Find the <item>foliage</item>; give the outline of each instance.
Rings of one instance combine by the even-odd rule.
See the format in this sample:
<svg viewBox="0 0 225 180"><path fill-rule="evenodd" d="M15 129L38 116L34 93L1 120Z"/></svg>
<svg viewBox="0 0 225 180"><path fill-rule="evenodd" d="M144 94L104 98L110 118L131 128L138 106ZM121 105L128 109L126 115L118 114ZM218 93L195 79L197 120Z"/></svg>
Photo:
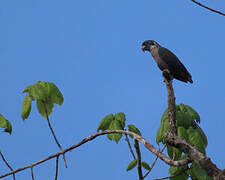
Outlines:
<svg viewBox="0 0 225 180"><path fill-rule="evenodd" d="M132 168L136 167L137 163L137 160L135 158L134 160L130 162L126 170L128 171L134 169Z"/></svg>
<svg viewBox="0 0 225 180"><path fill-rule="evenodd" d="M143 168L145 168L147 170L151 170L151 168L147 162L143 161L141 164Z"/></svg>
<svg viewBox="0 0 225 180"><path fill-rule="evenodd" d="M124 113L120 112L118 113L115 114L115 115L111 113L105 116L101 121L98 126L97 131L98 133L101 129L102 131L111 130L124 130L126 125L126 117ZM116 133L112 133L114 134L108 134L108 139L115 141L117 143L119 142L122 137L122 134ZM128 127L128 131L130 131L140 136L141 136L141 132L140 131L135 125L129 124ZM133 169L133 168L137 166L137 162L136 158L130 162L126 170L129 171ZM142 162L141 164L144 169L148 170L152 169L151 168L147 162L143 161ZM131 135L130 137L133 139L133 138ZM129 141L129 139L125 139L128 141ZM129 137L128 135L127 138Z"/></svg>
<svg viewBox="0 0 225 180"><path fill-rule="evenodd" d="M109 130L124 130L124 129L126 125L126 117L124 113L123 112L119 112L114 115L112 113L107 115L103 118L99 124L98 129L97 127L97 131L98 133L101 129L102 131ZM122 137L122 134L116 133L112 134L108 134L108 139L115 141L117 144ZM128 125L128 131L130 131L135 133L141 136L140 130L133 125Z"/></svg>
<svg viewBox="0 0 225 180"><path fill-rule="evenodd" d="M26 87L23 91L23 93L27 93L22 104L22 107L21 116L23 120L27 119L31 111L32 101L36 100L38 110L41 115L45 118L48 116L46 115L50 115L54 106L54 104L62 105L63 101L64 101L63 96L59 89L58 88L54 83L50 82L38 81L38 82L32 85Z"/></svg>
<svg viewBox="0 0 225 180"><path fill-rule="evenodd" d="M12 126L10 122L2 115L0 113L0 127L3 128L4 128L4 132L7 132L11 134L12 132Z"/></svg>
<svg viewBox="0 0 225 180"><path fill-rule="evenodd" d="M192 108L187 105L181 104L176 106L176 116L177 130L177 134L180 138L184 139L190 144L194 146L200 150L198 151L200 151L205 154L205 150L207 146L208 142L207 143L207 138L203 131L199 126L198 123L200 123L200 117L198 113ZM171 175L179 174L180 175L174 177L170 179L174 180L179 180L187 179L189 175L193 178L194 180L196 176L199 180L208 178L207 174L204 174L205 171L195 164L193 162L190 168L190 170L187 166L175 167L170 167L169 171ZM158 143L163 142L164 134L169 131L168 113L168 109L166 109L162 116L160 126L157 132L156 142ZM180 150L176 148L169 145L167 145L167 152L170 158L176 160L180 160L184 158L185 157ZM195 174L201 174L202 176L200 177ZM184 170L188 169L188 171ZM184 171L183 173L180 171Z"/></svg>

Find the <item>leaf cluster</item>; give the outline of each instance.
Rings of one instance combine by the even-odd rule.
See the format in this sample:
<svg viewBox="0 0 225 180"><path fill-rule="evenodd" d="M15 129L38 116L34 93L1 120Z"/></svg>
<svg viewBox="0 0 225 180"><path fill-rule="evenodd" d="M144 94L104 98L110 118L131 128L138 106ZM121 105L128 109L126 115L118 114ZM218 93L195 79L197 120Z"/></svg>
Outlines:
<svg viewBox="0 0 225 180"><path fill-rule="evenodd" d="M198 148L201 152L205 154L205 150L207 146L208 142L207 143L207 138L203 131L199 126L198 123L200 123L200 117L199 115L194 109L187 105L181 104L180 104L176 106L176 113L177 133L178 137L184 139L190 144ZM198 180L202 180L204 170L202 169L197 165L193 163L192 164L190 168L187 165L179 167L173 167L171 166L169 171L171 175L180 174L170 179L177 180L183 180L187 179L190 175L194 180L196 176ZM158 143L163 142L164 134L169 131L168 110L169 109L166 109L162 116L160 126L157 132L156 142ZM172 146L168 145L167 146L167 152L170 158L176 160L180 160L185 158L186 156L178 149ZM203 177L208 177L206 173ZM201 177L198 175L201 174Z"/></svg>
<svg viewBox="0 0 225 180"><path fill-rule="evenodd" d="M97 127L97 132L101 131L100 130L104 131L109 130L124 130L126 125L126 117L124 113L122 112L118 112L120 113L112 114L112 113L107 115L103 118L99 124L98 129ZM111 140L115 141L117 143L119 142L123 135L124 134L115 133L113 134L108 134L108 139ZM140 136L142 136L140 130L134 125L130 124L126 127L128 127L128 131L134 132L136 134ZM126 170L128 171L132 169L137 166L137 160L136 158L130 162ZM143 161L142 162L141 164L144 169L148 170L152 169L151 168L147 162ZM132 136L129 137L133 138Z"/></svg>
<svg viewBox="0 0 225 180"><path fill-rule="evenodd" d="M97 127L97 132L101 131L100 130L104 131L109 130L124 130L126 125L126 117L124 113L123 112L119 112L115 114L115 115L111 113L107 115L103 118L99 124L98 129ZM112 134L108 134L108 139L115 141L117 144L122 137L122 134L116 133ZM128 131L129 131L133 132L141 136L140 130L133 125L128 125Z"/></svg>
<svg viewBox="0 0 225 180"><path fill-rule="evenodd" d="M59 89L58 88L54 83L50 82L38 81L38 82L32 85L26 87L23 91L23 93L27 93L23 101L22 106L21 116L23 120L27 119L31 111L32 101L36 100L37 107L40 114L45 118L49 115L50 115L54 106L54 104L62 105L63 101L64 101L63 96Z"/></svg>

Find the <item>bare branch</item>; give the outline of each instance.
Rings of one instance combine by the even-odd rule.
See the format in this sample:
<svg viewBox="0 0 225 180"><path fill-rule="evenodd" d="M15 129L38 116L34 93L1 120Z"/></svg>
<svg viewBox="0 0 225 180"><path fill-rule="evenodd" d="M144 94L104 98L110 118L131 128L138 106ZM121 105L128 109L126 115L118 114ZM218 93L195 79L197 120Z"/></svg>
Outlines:
<svg viewBox="0 0 225 180"><path fill-rule="evenodd" d="M57 145L61 151L63 151L62 147L58 140L57 139L53 129L50 122L48 115L46 104L47 103L43 102L44 107L47 121L48 121L48 125L52 134ZM62 154L63 156L64 161L66 169L68 167L66 161L65 154Z"/></svg>
<svg viewBox="0 0 225 180"><path fill-rule="evenodd" d="M125 137L129 147L131 153L134 159L136 159L135 155L132 148L127 134L125 134Z"/></svg>
<svg viewBox="0 0 225 180"><path fill-rule="evenodd" d="M56 169L55 180L57 180L58 174L58 166L59 156L57 156L56 159Z"/></svg>
<svg viewBox="0 0 225 180"><path fill-rule="evenodd" d="M9 164L5 158L1 151L0 150L0 155L3 161L6 165L11 171L15 171L13 169ZM13 179L16 180L15 175L13 172Z"/></svg>
<svg viewBox="0 0 225 180"><path fill-rule="evenodd" d="M141 154L139 144L137 140L134 140L134 146L136 150L137 156L137 162L138 170L139 180L143 180L142 166L141 163Z"/></svg>
<svg viewBox="0 0 225 180"><path fill-rule="evenodd" d="M158 159L158 156L156 156L150 168L151 169L147 171L143 178L143 179L146 178L151 171L155 165ZM161 154L164 150L166 146L166 145L165 143L161 150L159 148L159 152L161 152Z"/></svg>
<svg viewBox="0 0 225 180"><path fill-rule="evenodd" d="M190 0L193 2L204 8L205 8L211 11L219 14L225 16L225 13L222 12L208 7L204 5L199 2L198 2L195 0Z"/></svg>
<svg viewBox="0 0 225 180"><path fill-rule="evenodd" d="M174 161L168 158L167 156L160 152L155 149L153 145L152 145L148 142L142 137L132 132L123 130L113 130L109 131L105 131L96 133L90 136L85 138L81 141L80 142L69 147L64 150L57 153L51 155L46 158L45 158L27 166L25 166L16 170L10 172L2 175L0 177L1 178L11 175L24 170L38 165L56 157L66 153L94 139L99 136L108 134L117 133L130 135L135 139L141 143L150 151L156 155L165 162L170 165L175 166L179 166L184 165L189 163L189 159L180 160L178 161Z"/></svg>
<svg viewBox="0 0 225 180"><path fill-rule="evenodd" d="M31 169L31 172L32 180L34 180L34 178L33 167L29 168Z"/></svg>

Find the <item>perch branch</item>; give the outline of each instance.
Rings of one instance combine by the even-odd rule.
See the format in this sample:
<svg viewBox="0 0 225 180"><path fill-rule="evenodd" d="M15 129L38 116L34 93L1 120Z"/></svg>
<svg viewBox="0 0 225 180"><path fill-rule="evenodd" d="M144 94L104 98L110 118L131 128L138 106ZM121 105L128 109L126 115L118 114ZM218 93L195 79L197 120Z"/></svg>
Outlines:
<svg viewBox="0 0 225 180"><path fill-rule="evenodd" d="M164 70L163 71L164 81L166 85L168 98L168 119L169 123L170 131L172 134L177 134L176 117L176 110L175 99L174 92L172 84L172 77L170 75L168 70L166 69Z"/></svg>

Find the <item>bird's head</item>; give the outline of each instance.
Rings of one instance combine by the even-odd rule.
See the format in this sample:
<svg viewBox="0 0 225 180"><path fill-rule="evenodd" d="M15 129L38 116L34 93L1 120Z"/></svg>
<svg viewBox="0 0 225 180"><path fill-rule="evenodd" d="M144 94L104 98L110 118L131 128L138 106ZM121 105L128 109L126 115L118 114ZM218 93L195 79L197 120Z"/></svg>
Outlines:
<svg viewBox="0 0 225 180"><path fill-rule="evenodd" d="M155 48L160 46L159 45L159 44L153 40L147 40L143 42L142 45L142 50L145 51L150 51Z"/></svg>

